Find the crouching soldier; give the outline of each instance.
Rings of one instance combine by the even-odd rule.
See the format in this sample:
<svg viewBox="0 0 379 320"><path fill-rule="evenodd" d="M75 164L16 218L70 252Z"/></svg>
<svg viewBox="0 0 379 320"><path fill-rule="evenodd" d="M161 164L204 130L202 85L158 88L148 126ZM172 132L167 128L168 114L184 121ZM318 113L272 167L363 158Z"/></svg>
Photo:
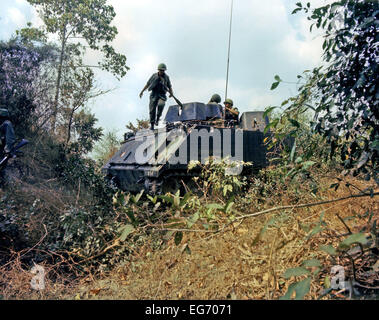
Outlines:
<svg viewBox="0 0 379 320"><path fill-rule="evenodd" d="M224 118L227 122L235 124L238 122L239 116L239 112L237 108L235 106L233 109L233 101L230 99L226 99L224 103L225 107L224 114Z"/></svg>
<svg viewBox="0 0 379 320"><path fill-rule="evenodd" d="M0 152L4 153L5 155L10 154L14 146L15 142L15 135L13 127L11 122L10 121L9 113L7 109L0 107Z"/></svg>
<svg viewBox="0 0 379 320"><path fill-rule="evenodd" d="M167 100L166 93L169 92L169 97L173 96L172 86L169 77L165 72L167 69L165 64L162 63L158 65L158 72L152 75L145 86L140 93L140 98L142 98L144 92L147 88L150 92L151 90L149 108L151 129L154 130L154 124L157 125L161 116L162 115L166 100Z"/></svg>

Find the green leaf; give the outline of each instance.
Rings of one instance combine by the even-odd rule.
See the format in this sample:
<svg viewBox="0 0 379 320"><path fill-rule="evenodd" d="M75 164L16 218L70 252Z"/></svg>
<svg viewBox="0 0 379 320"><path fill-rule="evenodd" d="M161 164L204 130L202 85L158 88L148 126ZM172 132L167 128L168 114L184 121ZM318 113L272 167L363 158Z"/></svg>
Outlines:
<svg viewBox="0 0 379 320"><path fill-rule="evenodd" d="M301 8L297 8L295 9L290 13L293 14L294 14L301 10Z"/></svg>
<svg viewBox="0 0 379 320"><path fill-rule="evenodd" d="M200 217L199 212L196 212L193 216L188 219L187 223L187 227L190 228L197 222Z"/></svg>
<svg viewBox="0 0 379 320"><path fill-rule="evenodd" d="M179 231L175 233L175 238L174 240L176 245L178 246L181 242L183 238L183 233L180 231Z"/></svg>
<svg viewBox="0 0 379 320"><path fill-rule="evenodd" d="M303 299L305 295L309 292L310 288L311 278L307 278L297 283L292 283L289 287L285 295L279 298L279 300L290 300L294 292L296 293L295 298L295 300L299 300Z"/></svg>
<svg viewBox="0 0 379 320"><path fill-rule="evenodd" d="M267 125L264 130L265 135L266 134L272 126L273 127L275 128L279 122L279 119L276 119L274 120Z"/></svg>
<svg viewBox="0 0 379 320"><path fill-rule="evenodd" d="M182 207L187 204L187 203L191 196L192 195L191 192L187 192L184 196L182 200L180 202L180 206Z"/></svg>
<svg viewBox="0 0 379 320"><path fill-rule="evenodd" d="M276 108L278 107L275 106L267 108L264 112L263 117L264 119L269 114Z"/></svg>
<svg viewBox="0 0 379 320"><path fill-rule="evenodd" d="M295 267L297 268L293 268L287 269L283 275L284 278L287 279L288 279L295 276L309 275L311 273L308 270L303 267Z"/></svg>
<svg viewBox="0 0 379 320"><path fill-rule="evenodd" d="M368 241L364 233L355 233L357 234L353 234L348 237L343 241L340 243L338 249L342 250L347 249L349 249L352 244L356 244L358 243L363 245L367 244Z"/></svg>
<svg viewBox="0 0 379 320"><path fill-rule="evenodd" d="M299 164L302 163L303 159L301 156L297 156L299 157L296 157L295 162L294 160L295 164Z"/></svg>
<svg viewBox="0 0 379 320"><path fill-rule="evenodd" d="M180 204L180 197L177 193L174 197L173 203L176 208L179 208Z"/></svg>
<svg viewBox="0 0 379 320"><path fill-rule="evenodd" d="M232 197L227 203L225 206L224 211L225 213L229 213L231 211L233 204L234 206L233 198L235 197Z"/></svg>
<svg viewBox="0 0 379 320"><path fill-rule="evenodd" d="M134 225L137 223L137 220L135 216L133 211L132 210L128 210L127 212L126 210L126 213L130 220Z"/></svg>
<svg viewBox="0 0 379 320"><path fill-rule="evenodd" d="M282 296L278 299L281 300L291 300L292 295L294 291L296 284L297 283L292 283L288 288L286 293L284 293L286 294Z"/></svg>
<svg viewBox="0 0 379 320"><path fill-rule="evenodd" d="M331 284L330 277L327 275L324 280L324 288L327 289L331 287Z"/></svg>
<svg viewBox="0 0 379 320"><path fill-rule="evenodd" d="M297 283L295 287L296 296L295 300L302 300L304 297L309 291L310 290L311 278L307 278Z"/></svg>
<svg viewBox="0 0 379 320"><path fill-rule="evenodd" d="M207 203L206 208L210 209L223 210L224 208L223 206L217 203L211 203L213 204L208 204Z"/></svg>
<svg viewBox="0 0 379 320"><path fill-rule="evenodd" d="M302 168L303 170L307 170L315 164L317 163L313 161L307 161L302 164Z"/></svg>
<svg viewBox="0 0 379 320"><path fill-rule="evenodd" d="M306 240L308 240L313 236L318 233L322 231L322 229L321 225L317 225L316 227L312 229L310 233L307 235Z"/></svg>
<svg viewBox="0 0 379 320"><path fill-rule="evenodd" d="M274 82L272 85L270 90L273 90L277 88L280 82Z"/></svg>
<svg viewBox="0 0 379 320"><path fill-rule="evenodd" d="M142 190L139 194L134 197L132 197L133 202L136 204L138 203L140 199L144 192L144 190Z"/></svg>
<svg viewBox="0 0 379 320"><path fill-rule="evenodd" d="M307 260L302 263L303 266L306 267L321 267L321 264L319 260L317 259L310 259L312 260Z"/></svg>
<svg viewBox="0 0 379 320"><path fill-rule="evenodd" d="M297 128L300 128L300 124L297 120L293 119L288 119L291 123L291 124Z"/></svg>
<svg viewBox="0 0 379 320"><path fill-rule="evenodd" d="M169 231L164 235L164 239L167 241L170 240L173 235L174 235L175 231Z"/></svg>
<svg viewBox="0 0 379 320"><path fill-rule="evenodd" d="M325 246L321 246L320 249L321 250L333 256L337 255L337 252L335 248L330 245L323 245Z"/></svg>
<svg viewBox="0 0 379 320"><path fill-rule="evenodd" d="M291 300L292 295L295 289L297 283L292 283L288 288L288 289L285 295L279 298L279 300Z"/></svg>
<svg viewBox="0 0 379 320"><path fill-rule="evenodd" d="M151 197L153 196L147 195L147 197L150 201L151 202L154 204L156 204L158 198L156 197L158 196Z"/></svg>
<svg viewBox="0 0 379 320"><path fill-rule="evenodd" d="M223 191L223 196L225 197L227 193L228 189L227 186L228 185L224 186Z"/></svg>
<svg viewBox="0 0 379 320"><path fill-rule="evenodd" d="M281 79L278 75L277 75L275 75L274 79L279 82L283 81Z"/></svg>
<svg viewBox="0 0 379 320"><path fill-rule="evenodd" d="M132 233L135 229L131 224L128 224L124 226L121 229L123 230L121 235L120 238L121 241L125 241L128 235Z"/></svg>
<svg viewBox="0 0 379 320"><path fill-rule="evenodd" d="M174 202L174 198L172 196L166 195L162 195L158 197L167 203L170 203L172 205Z"/></svg>
<svg viewBox="0 0 379 320"><path fill-rule="evenodd" d="M292 179L295 175L296 177L297 172L296 168L292 168L286 175L285 177L290 177Z"/></svg>

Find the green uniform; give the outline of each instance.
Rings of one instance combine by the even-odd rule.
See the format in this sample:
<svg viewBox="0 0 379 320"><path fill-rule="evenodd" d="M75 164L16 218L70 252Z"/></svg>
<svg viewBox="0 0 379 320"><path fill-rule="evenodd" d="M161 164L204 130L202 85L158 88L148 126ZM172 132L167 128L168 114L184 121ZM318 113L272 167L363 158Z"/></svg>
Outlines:
<svg viewBox="0 0 379 320"><path fill-rule="evenodd" d="M231 120L238 121L238 117L240 117L236 114L231 113L228 109L225 108L225 120ZM233 110L239 113L238 109L236 107L232 107Z"/></svg>
<svg viewBox="0 0 379 320"><path fill-rule="evenodd" d="M156 73L150 77L147 83L149 92L151 90L149 107L150 117L150 123L158 123L163 111L167 98L166 94L168 89L172 88L169 77L166 73L161 77Z"/></svg>
<svg viewBox="0 0 379 320"><path fill-rule="evenodd" d="M220 104L216 102L211 101L206 105L216 105L218 107L219 111L219 115L217 116L213 116L211 117L215 119L222 118L223 113L223 109L221 105Z"/></svg>

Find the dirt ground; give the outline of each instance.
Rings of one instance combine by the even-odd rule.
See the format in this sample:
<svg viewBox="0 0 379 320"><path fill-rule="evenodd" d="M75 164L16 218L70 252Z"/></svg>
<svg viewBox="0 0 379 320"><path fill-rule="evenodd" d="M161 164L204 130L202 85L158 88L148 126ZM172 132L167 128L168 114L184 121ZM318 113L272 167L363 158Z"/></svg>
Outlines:
<svg viewBox="0 0 379 320"><path fill-rule="evenodd" d="M180 245L176 246L172 239L165 249L152 252L149 247L144 248L128 263L104 277L87 282L79 286L75 295L67 298L88 299L199 299L203 300L214 299L277 299L285 294L292 280L286 280L282 276L286 269L300 266L303 261L316 258L323 262L323 272L312 281L310 290L305 299L318 299L323 288L323 279L333 265L328 254L319 250L320 245L332 244L335 248L342 239L339 235L347 234L346 226L340 221L341 217L353 233L358 231L368 220L363 214L370 210L374 213L372 220L379 219L379 202L377 196L373 198L364 198L350 199L334 203L307 208L289 210L245 219L233 225L225 231L212 235L196 232L186 233ZM341 188L337 191L326 191L323 195L323 199L333 199L349 195L348 189ZM323 213L324 230L307 239L310 228L318 224ZM259 241L253 243L265 224L275 216L279 222L275 225L268 227ZM333 263L347 264L346 262L337 260Z"/></svg>
<svg viewBox="0 0 379 320"><path fill-rule="evenodd" d="M223 231L216 234L211 234L198 231L185 232L180 245L175 245L174 240L170 240L163 248L152 250L149 242L130 258L129 262L119 266L112 271L96 277L92 276L81 279L77 282L52 281L47 274L46 290L39 292L33 291L30 287L31 274L25 270L17 277L8 276L7 285L8 291L2 294L4 299L89 299L136 300L147 299L151 300L182 299L188 300L197 299L203 300L246 299L277 299L285 294L290 284L305 277L286 279L282 276L287 269L300 266L304 260L319 259L322 264L321 273L311 281L310 291L304 299L316 299L320 297L326 276L330 274L331 267L336 264L342 264L348 274L351 267L348 262L337 259L333 261L328 254L320 250L320 246L329 244L336 247L348 232L347 227L353 232L368 231L367 212L372 212L371 222L379 219L379 205L378 196L349 199L332 203L298 209L281 210L255 217L247 217L232 224ZM350 195L350 189L342 187L335 191L327 187L319 196L311 201L307 199L299 199L299 203L317 202L321 200L336 199ZM320 216L323 222L322 231L311 236L311 230L320 223ZM286 206L291 200L281 197L285 200L272 206ZM364 182L354 181L357 187L365 189ZM256 208L250 208L249 213L260 211ZM21 270L20 266L14 266L14 270ZM267 224L274 217L275 223Z"/></svg>

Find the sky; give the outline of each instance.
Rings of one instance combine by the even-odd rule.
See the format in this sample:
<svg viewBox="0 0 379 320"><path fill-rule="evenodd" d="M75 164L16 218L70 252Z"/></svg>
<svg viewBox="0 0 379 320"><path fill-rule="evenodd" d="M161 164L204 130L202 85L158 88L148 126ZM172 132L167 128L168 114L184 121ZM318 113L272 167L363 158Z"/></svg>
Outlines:
<svg viewBox="0 0 379 320"><path fill-rule="evenodd" d="M96 116L105 131L116 131L120 138L126 130L124 125L137 119L148 119L149 94L146 90L141 100L139 94L150 76L156 72L158 64L164 62L167 66L167 73L170 77L175 96L183 103L192 102L207 102L215 92L225 99L226 74L231 0L107 0L115 8L116 16L113 23L118 28L118 35L113 43L114 49L127 56L127 64L130 69L125 77L119 81L109 73L97 71L96 77L98 86L103 89L112 89L112 91L91 101L89 108ZM318 34L309 32L309 24L304 13L290 14L300 0L234 0L229 71L228 94L240 112L264 110L268 106L277 105L296 93L297 75L320 64L323 38ZM8 40L17 30L25 26L30 20L35 26L42 23L33 7L25 0L0 0L0 40ZM276 74L284 80L292 83L282 84L274 91L269 90ZM91 51L86 58L90 62L95 62L99 55ZM309 0L313 6L324 4L325 0ZM163 117L170 105L176 104L172 98L167 101Z"/></svg>

